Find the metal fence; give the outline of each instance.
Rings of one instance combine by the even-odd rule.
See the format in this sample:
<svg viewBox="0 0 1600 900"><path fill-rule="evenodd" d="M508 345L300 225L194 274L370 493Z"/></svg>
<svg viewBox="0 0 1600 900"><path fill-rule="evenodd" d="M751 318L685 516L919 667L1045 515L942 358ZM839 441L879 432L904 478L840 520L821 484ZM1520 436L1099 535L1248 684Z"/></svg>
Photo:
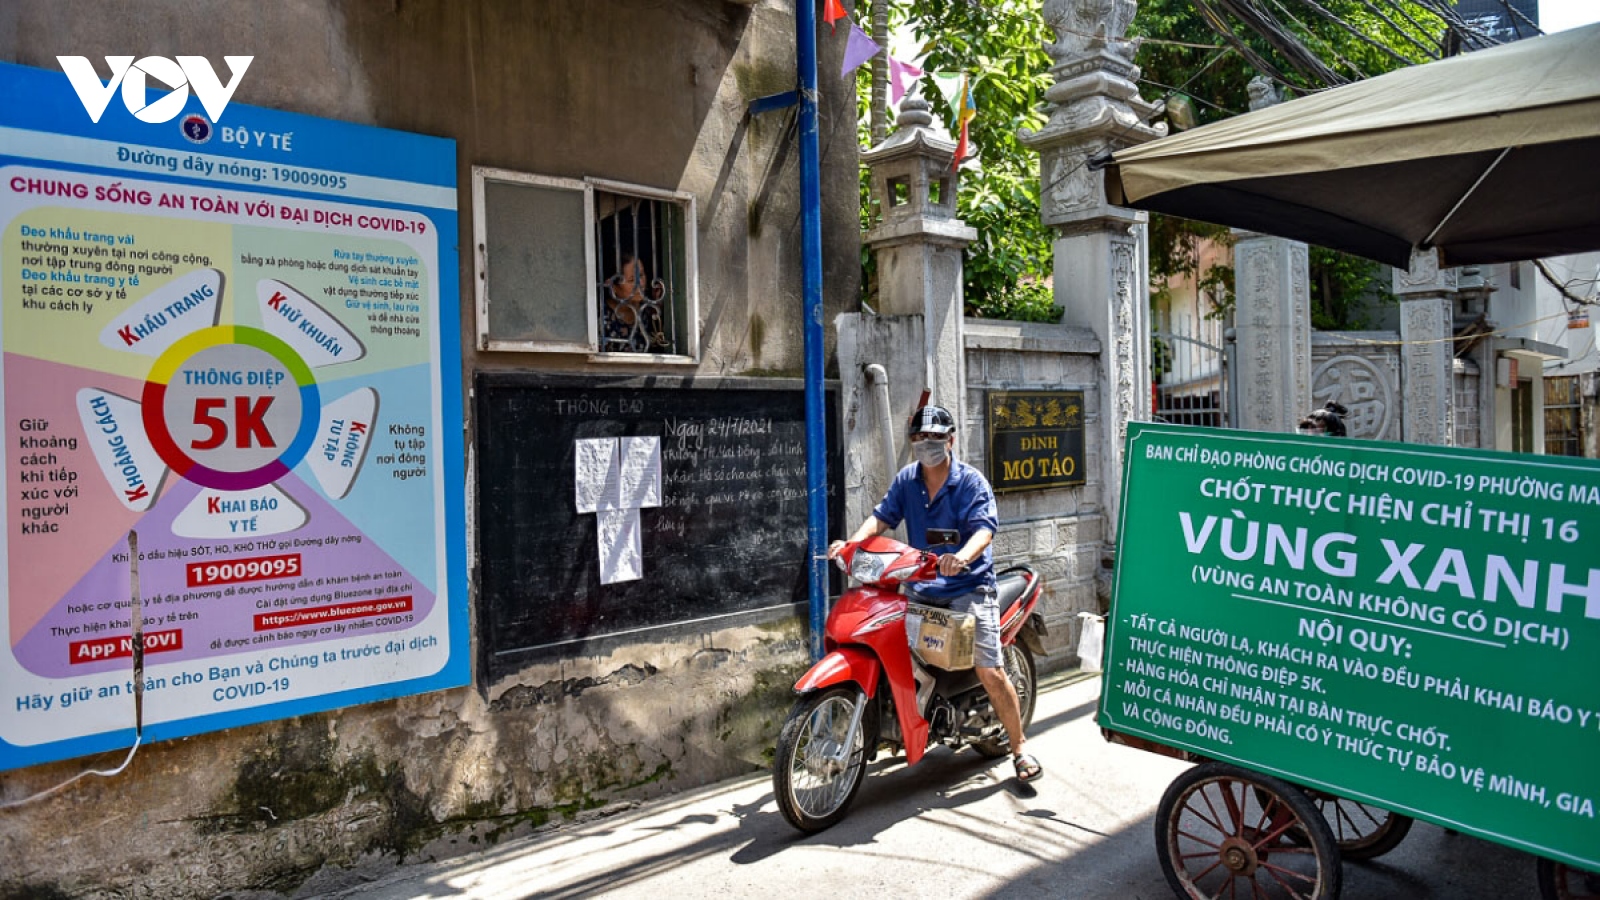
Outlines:
<svg viewBox="0 0 1600 900"><path fill-rule="evenodd" d="M1176 424L1221 428L1235 427L1235 395L1232 388L1233 374L1231 328L1220 344L1208 342L1181 323L1170 330L1153 332L1153 354L1157 370L1154 393L1154 414L1161 420Z"/></svg>

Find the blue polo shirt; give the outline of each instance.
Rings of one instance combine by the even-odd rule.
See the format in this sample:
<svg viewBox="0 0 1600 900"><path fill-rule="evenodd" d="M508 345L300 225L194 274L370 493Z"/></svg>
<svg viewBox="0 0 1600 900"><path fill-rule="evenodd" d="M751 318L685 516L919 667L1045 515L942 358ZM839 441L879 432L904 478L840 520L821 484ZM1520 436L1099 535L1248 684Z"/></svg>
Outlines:
<svg viewBox="0 0 1600 900"><path fill-rule="evenodd" d="M981 472L959 460L952 460L948 479L935 497L929 498L919 463L912 463L898 472L883 499L873 511L873 516L891 528L905 522L908 542L917 548L940 554L957 552L979 529L998 533L997 507L991 486ZM939 576L931 582L918 582L915 587L917 593L930 598L952 598L995 584L991 544L965 573L951 577ZM928 529L954 530L960 535L955 543L930 546L927 541Z"/></svg>

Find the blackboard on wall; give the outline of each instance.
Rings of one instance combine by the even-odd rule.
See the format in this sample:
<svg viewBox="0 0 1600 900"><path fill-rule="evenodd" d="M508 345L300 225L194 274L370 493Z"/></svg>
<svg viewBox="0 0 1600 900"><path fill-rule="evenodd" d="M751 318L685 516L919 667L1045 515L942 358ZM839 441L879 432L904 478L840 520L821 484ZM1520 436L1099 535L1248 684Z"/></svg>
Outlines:
<svg viewBox="0 0 1600 900"><path fill-rule="evenodd" d="M596 382L509 373L480 373L476 380L480 644L488 677L494 680L530 662L592 652L597 641L658 639L662 630L719 617L805 603L808 597L804 394L797 382L770 387L755 379L630 379ZM577 440L651 436L661 438L661 507L641 509L642 579L601 584L595 514L578 512L574 483ZM841 522L840 491L829 486L830 536L854 526ZM840 473L837 428L829 425L827 458L830 483ZM827 422L836 422L834 394L827 395Z"/></svg>

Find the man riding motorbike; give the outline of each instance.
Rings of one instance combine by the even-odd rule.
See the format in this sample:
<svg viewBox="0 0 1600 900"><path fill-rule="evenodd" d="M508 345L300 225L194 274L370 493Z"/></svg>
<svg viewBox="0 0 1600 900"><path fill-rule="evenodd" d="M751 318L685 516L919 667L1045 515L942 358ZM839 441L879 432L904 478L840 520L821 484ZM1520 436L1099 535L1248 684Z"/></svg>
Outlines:
<svg viewBox="0 0 1600 900"><path fill-rule="evenodd" d="M955 420L942 406L919 407L908 424L908 435L916 460L896 474L884 498L848 541L856 543L881 534L905 522L908 543L939 556L939 579L915 585L914 601L974 615L976 620L975 671L1006 731L1018 781L1026 784L1042 776L1042 767L1035 757L1023 751L1025 739L1016 690L1004 673L995 578L990 545L998 527L996 501L991 487L981 471L953 458ZM829 559L835 558L848 542L836 541L829 547Z"/></svg>

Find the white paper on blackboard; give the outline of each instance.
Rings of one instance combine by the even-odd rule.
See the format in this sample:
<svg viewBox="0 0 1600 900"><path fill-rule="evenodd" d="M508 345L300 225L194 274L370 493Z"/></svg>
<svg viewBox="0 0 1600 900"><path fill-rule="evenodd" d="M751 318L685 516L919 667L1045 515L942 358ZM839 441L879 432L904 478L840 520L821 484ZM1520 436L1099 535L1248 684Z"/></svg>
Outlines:
<svg viewBox="0 0 1600 900"><path fill-rule="evenodd" d="M597 534L601 584L607 584L640 579L642 575L641 520L638 509L598 510L597 517Z"/></svg>
<svg viewBox="0 0 1600 900"><path fill-rule="evenodd" d="M588 513L600 510L617 508L617 482L619 473L617 440L613 438L598 439L579 439L575 441L575 497L577 512Z"/></svg>
<svg viewBox="0 0 1600 900"><path fill-rule="evenodd" d="M661 503L660 438L655 436L621 438L620 467L618 508L657 508Z"/></svg>

